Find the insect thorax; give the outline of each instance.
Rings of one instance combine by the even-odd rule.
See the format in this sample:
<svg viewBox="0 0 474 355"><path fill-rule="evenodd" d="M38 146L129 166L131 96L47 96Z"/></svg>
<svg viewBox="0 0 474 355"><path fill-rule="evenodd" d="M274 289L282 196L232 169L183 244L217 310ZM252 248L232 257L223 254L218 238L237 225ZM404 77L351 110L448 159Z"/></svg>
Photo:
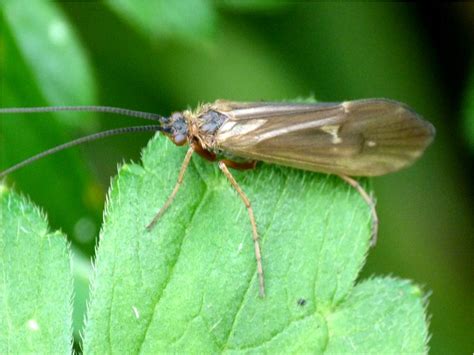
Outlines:
<svg viewBox="0 0 474 355"><path fill-rule="evenodd" d="M196 112L190 120L190 133L193 139L197 140L204 149L218 153L216 150L215 137L217 132L224 122L229 118L226 114L217 111L206 105L204 105Z"/></svg>

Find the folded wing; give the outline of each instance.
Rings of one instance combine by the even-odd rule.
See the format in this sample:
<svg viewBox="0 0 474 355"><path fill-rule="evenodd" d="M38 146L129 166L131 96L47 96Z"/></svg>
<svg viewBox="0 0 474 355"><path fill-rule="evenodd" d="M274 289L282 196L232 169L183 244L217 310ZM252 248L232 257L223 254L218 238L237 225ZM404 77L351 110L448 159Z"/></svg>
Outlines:
<svg viewBox="0 0 474 355"><path fill-rule="evenodd" d="M218 100L213 106L214 110L226 113L230 118L221 126L216 135L216 145L218 149L239 157L258 160L312 171L355 176L372 176L381 175L401 169L412 164L432 141L435 131L433 126L423 119L407 106L398 102L384 99L367 99L337 103L308 104L290 103L236 103Z"/></svg>

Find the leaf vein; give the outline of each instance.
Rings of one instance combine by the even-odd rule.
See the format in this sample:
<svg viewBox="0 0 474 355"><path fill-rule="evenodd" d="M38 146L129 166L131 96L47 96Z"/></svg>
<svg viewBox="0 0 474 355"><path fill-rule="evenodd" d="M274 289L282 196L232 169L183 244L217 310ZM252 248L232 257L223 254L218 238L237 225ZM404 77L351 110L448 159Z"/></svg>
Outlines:
<svg viewBox="0 0 474 355"><path fill-rule="evenodd" d="M159 294L155 297L153 310L152 315L147 321L147 322L142 338L139 342L140 346L137 353L142 353L142 347L144 343L148 333L150 329L150 326L153 320L153 316L155 313L161 300L164 293L169 284L182 251L182 246L186 238L190 228L193 224L193 221L195 217L197 212L203 204L207 197L209 192L207 184L205 184L205 188L203 193L192 213L192 215L183 232L183 236L180 243L178 250L179 250L178 254L172 264L169 272L168 276L164 282L164 286Z"/></svg>
<svg viewBox="0 0 474 355"><path fill-rule="evenodd" d="M258 276L256 270L249 282L248 286L241 299L237 310L234 317L229 331L226 338L222 351L226 350L228 348L229 342L231 336L237 321L238 316L243 308L244 302L248 294L254 279ZM266 238L267 234L271 227L275 219L277 208L280 205L282 198L288 187L288 175L285 175L285 185L280 191L280 193L272 213L272 216L268 224L265 229L265 231L262 235L261 240L262 247Z"/></svg>

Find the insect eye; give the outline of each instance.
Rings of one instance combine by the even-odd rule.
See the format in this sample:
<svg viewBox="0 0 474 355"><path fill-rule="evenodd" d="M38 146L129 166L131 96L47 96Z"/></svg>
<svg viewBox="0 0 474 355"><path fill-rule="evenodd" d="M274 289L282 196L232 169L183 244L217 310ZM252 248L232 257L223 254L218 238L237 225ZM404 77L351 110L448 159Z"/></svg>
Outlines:
<svg viewBox="0 0 474 355"><path fill-rule="evenodd" d="M172 132L172 131L171 127L167 126L163 126L161 129L162 132L166 134L171 134Z"/></svg>
<svg viewBox="0 0 474 355"><path fill-rule="evenodd" d="M183 145L187 142L187 138L186 135L179 133L175 135L174 134L173 140L176 145Z"/></svg>

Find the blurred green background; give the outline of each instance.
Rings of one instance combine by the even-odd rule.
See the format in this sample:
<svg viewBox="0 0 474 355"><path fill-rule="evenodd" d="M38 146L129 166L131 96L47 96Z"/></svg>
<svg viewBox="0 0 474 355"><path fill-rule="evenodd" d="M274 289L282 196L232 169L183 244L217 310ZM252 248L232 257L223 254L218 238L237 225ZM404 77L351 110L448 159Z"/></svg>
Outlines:
<svg viewBox="0 0 474 355"><path fill-rule="evenodd" d="M408 170L374 179L380 222L379 242L371 251L361 277L388 274L415 280L429 293L430 345L432 354L470 353L474 350L473 265L474 213L473 209L474 105L474 4L332 3L286 3L278 1L219 1L201 0L177 1L114 0L101 2L4 1L0 3L0 107L25 106L96 104L115 106L166 114L220 98L236 100L281 100L314 95L319 101L335 101L372 97L386 97L407 103L437 126L437 136L434 144L417 164ZM137 160L150 135L136 134L103 140L38 162L8 177L7 181L45 210L53 228L65 230L72 243L78 296L76 320L79 324L87 292L87 279L109 181L122 161ZM134 119L77 113L73 114L0 116L0 170L33 154L81 135L115 127L137 124Z"/></svg>

